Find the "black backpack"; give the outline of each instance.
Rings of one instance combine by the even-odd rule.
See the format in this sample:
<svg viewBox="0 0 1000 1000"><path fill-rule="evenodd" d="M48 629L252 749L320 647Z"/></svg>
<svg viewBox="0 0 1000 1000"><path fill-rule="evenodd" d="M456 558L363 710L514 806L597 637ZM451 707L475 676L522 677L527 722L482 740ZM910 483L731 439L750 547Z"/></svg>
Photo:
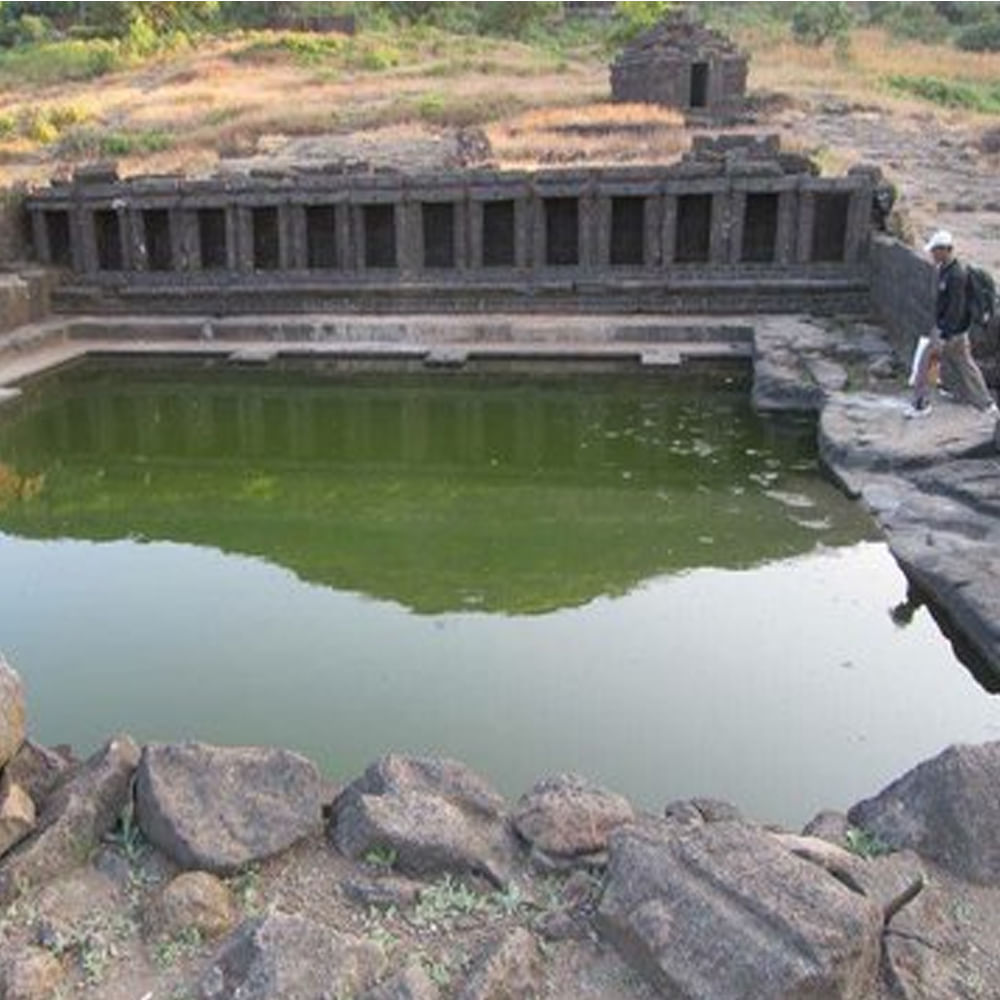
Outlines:
<svg viewBox="0 0 1000 1000"><path fill-rule="evenodd" d="M992 275L989 271L976 266L966 265L967 279L967 298L971 323L986 328L997 314L998 308L996 284Z"/></svg>

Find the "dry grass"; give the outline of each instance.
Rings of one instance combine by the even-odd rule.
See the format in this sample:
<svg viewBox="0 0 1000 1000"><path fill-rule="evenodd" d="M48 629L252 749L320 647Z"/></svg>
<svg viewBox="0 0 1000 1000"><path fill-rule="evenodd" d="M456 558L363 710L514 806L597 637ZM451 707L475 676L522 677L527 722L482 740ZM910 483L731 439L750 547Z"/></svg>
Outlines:
<svg viewBox="0 0 1000 1000"><path fill-rule="evenodd" d="M0 92L0 185L18 180L39 181L71 169L85 151L72 130L85 128L89 137L106 133L128 137L158 136L157 148L127 149L120 156L121 171L210 170L220 155L252 154L262 136L352 132L412 123L429 129L475 125L485 128L499 162L512 167L552 163L670 161L688 146L679 115L656 106L608 104L608 68L603 56L582 51L570 58L517 43L431 33L417 37L374 36L349 42L326 36L299 38L286 32L215 40L135 69L89 81ZM1000 79L1000 55L957 52L947 47L893 40L880 29L856 30L849 59L839 58L829 45L817 49L796 44L772 31L744 31L738 40L752 52L750 90L790 94L803 105L827 97L884 107L926 129L928 114L954 124L985 125L985 116L940 108L921 100L890 93L884 81L894 74L966 79L983 83ZM36 127L21 126L27 110L42 117ZM391 55L398 62L374 69L365 64ZM66 108L75 109L76 119L67 124Z"/></svg>
<svg viewBox="0 0 1000 1000"><path fill-rule="evenodd" d="M774 40L749 31L740 41L752 51L749 85L752 90L791 92L807 96L823 91L862 104L877 105L904 112L933 112L954 121L968 119L971 124L981 124L982 116L966 111L953 111L936 107L928 102L894 94L886 86L887 78L898 75L913 77L927 76L989 84L1000 80L1000 54L963 52L946 45L935 45L893 38L885 30L870 28L853 31L848 58L841 58L830 44L818 48L797 44L789 39Z"/></svg>
<svg viewBox="0 0 1000 1000"><path fill-rule="evenodd" d="M497 159L506 166L526 168L543 164L561 163L670 162L690 146L690 137L685 129L683 116L673 110L645 104L616 104L601 102L578 107L551 107L532 110L494 125L486 130Z"/></svg>
<svg viewBox="0 0 1000 1000"><path fill-rule="evenodd" d="M261 58L244 56L249 45L259 45L270 36L260 32L252 37L210 42L195 51L95 80L0 95L0 116L15 115L29 103L42 107L71 104L80 107L91 131L114 131L128 135L154 132L167 138L170 150L118 157L121 173L172 170L206 171L220 155L249 155L263 135L297 136L369 129L414 121L433 127L485 125L535 107L566 103L568 91L583 104L607 95L606 67L595 62L556 59L518 43L476 39L449 40L434 34L422 42L422 51L406 51L406 59L394 69L346 68L335 61L302 60L294 50L259 48ZM71 170L75 159L65 135L45 134L36 139L0 132L0 185L17 181L43 181ZM273 36L275 42L289 37L284 32Z"/></svg>

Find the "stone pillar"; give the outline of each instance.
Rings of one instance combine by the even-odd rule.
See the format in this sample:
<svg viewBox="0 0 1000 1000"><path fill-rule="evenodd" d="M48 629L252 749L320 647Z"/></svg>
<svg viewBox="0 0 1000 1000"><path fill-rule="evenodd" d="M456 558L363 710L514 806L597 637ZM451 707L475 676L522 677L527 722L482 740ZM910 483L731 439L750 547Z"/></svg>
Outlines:
<svg viewBox="0 0 1000 1000"><path fill-rule="evenodd" d="M535 239L537 201L525 185L514 198L515 234L515 265L519 270L526 271L532 270L536 266Z"/></svg>
<svg viewBox="0 0 1000 1000"><path fill-rule="evenodd" d="M611 267L610 255L613 213L612 202L613 195L605 191L599 191L592 197L591 228L593 233L591 265L599 272L604 271Z"/></svg>
<svg viewBox="0 0 1000 1000"><path fill-rule="evenodd" d="M123 246L123 265L126 270L131 270L142 272L148 271L148 250L145 227L145 218L143 214L143 206L133 205L125 212L125 230L127 238Z"/></svg>
<svg viewBox="0 0 1000 1000"><path fill-rule="evenodd" d="M871 211L873 193L870 186L866 183L864 186L854 189L851 193L849 204L845 245L845 262L854 264L867 256L871 227Z"/></svg>
<svg viewBox="0 0 1000 1000"><path fill-rule="evenodd" d="M662 268L669 268L674 264L676 247L677 217L677 193L668 190L660 200L661 207L660 212L659 241L661 250L660 257L660 264Z"/></svg>
<svg viewBox="0 0 1000 1000"><path fill-rule="evenodd" d="M395 218L396 234L397 265L401 275L411 277L423 269L423 234L422 203L405 192L396 204Z"/></svg>
<svg viewBox="0 0 1000 1000"><path fill-rule="evenodd" d="M795 259L797 263L807 264L811 261L813 229L815 222L815 196L813 191L803 187L799 194L799 209Z"/></svg>
<svg viewBox="0 0 1000 1000"><path fill-rule="evenodd" d="M776 240L776 263L783 265L789 265L797 260L798 213L799 201L798 193L793 186L780 191L778 205L778 220Z"/></svg>
<svg viewBox="0 0 1000 1000"><path fill-rule="evenodd" d="M182 271L197 271L202 269L201 259L200 238L197 214L195 210L178 207L171 208L171 242L172 256L175 268Z"/></svg>
<svg viewBox="0 0 1000 1000"><path fill-rule="evenodd" d="M655 269L661 266L664 255L664 250L662 242L663 226L663 213L664 201L662 197L654 195L645 198L644 221L644 260L646 269Z"/></svg>
<svg viewBox="0 0 1000 1000"><path fill-rule="evenodd" d="M712 197L711 229L710 250L709 258L712 265L724 264L729 260L731 240L730 226L732 221L731 198L731 192L727 185L717 185L710 190Z"/></svg>
<svg viewBox="0 0 1000 1000"><path fill-rule="evenodd" d="M470 268L472 262L470 255L470 202L467 184L461 190L459 195L454 202L454 241L455 269L464 276Z"/></svg>
<svg viewBox="0 0 1000 1000"><path fill-rule="evenodd" d="M530 229L530 249L531 269L536 273L544 270L546 266L546 222L543 196L536 188L532 192L530 200L530 210L528 214L528 225Z"/></svg>
<svg viewBox="0 0 1000 1000"><path fill-rule="evenodd" d="M349 238L345 245L347 252L344 260L348 262L349 270L362 275L365 271L364 203L361 199L349 202L346 206L347 226Z"/></svg>
<svg viewBox="0 0 1000 1000"><path fill-rule="evenodd" d="M229 269L245 273L253 273L254 266L252 212L250 206L241 204L227 208L226 218L227 238L227 260Z"/></svg>
<svg viewBox="0 0 1000 1000"><path fill-rule="evenodd" d="M743 188L730 190L727 200L729 204L728 243L728 262L734 265L739 265L742 260L743 243L747 198L747 190ZM713 213L713 235L715 230L714 213ZM716 259L713 252L712 259Z"/></svg>
<svg viewBox="0 0 1000 1000"><path fill-rule="evenodd" d="M74 270L87 274L95 274L99 271L97 251L96 234L93 208L89 205L76 203L71 215L71 229L73 252Z"/></svg>
<svg viewBox="0 0 1000 1000"><path fill-rule="evenodd" d="M355 228L352 224L352 205L345 200L337 203L335 207L335 218L337 257L337 264L341 270L351 273L356 273L358 269L358 252Z"/></svg>
<svg viewBox="0 0 1000 1000"><path fill-rule="evenodd" d="M306 227L306 210L304 204L288 204L281 207L280 217L282 232L281 248L282 252L282 270L304 270L308 268L308 247Z"/></svg>
<svg viewBox="0 0 1000 1000"><path fill-rule="evenodd" d="M609 233L605 234L600 225L597 187L592 175L579 189L578 212L578 269L585 274L591 275L601 266L600 259L602 251L606 257L608 252ZM602 239L607 234L608 239Z"/></svg>

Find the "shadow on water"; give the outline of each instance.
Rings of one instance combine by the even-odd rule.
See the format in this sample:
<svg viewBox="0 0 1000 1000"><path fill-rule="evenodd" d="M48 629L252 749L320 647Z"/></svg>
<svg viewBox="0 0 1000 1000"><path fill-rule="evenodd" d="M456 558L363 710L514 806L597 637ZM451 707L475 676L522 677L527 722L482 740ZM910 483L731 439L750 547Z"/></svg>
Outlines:
<svg viewBox="0 0 1000 1000"><path fill-rule="evenodd" d="M512 379L455 375L378 377L275 369L240 370L199 359L161 369L91 363L31 385L0 425L0 454L9 486L0 488L0 528L26 538L171 540L257 556L294 571L302 580L394 601L420 614L474 608L492 612L537 613L622 593L653 576L706 566L737 568L872 536L866 517L817 479L812 421L762 421L750 410L743 373L712 380L613 376Z"/></svg>

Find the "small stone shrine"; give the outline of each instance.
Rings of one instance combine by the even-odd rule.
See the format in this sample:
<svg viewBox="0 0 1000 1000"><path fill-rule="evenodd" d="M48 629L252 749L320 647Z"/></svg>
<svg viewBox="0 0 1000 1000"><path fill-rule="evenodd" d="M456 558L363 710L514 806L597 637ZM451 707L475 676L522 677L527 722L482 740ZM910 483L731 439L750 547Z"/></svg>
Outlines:
<svg viewBox="0 0 1000 1000"><path fill-rule="evenodd" d="M629 44L611 66L612 99L617 102L641 102L668 105L688 112L716 117L726 117L743 111L749 58L730 39L694 20L686 14L679 12L670 16Z"/></svg>

